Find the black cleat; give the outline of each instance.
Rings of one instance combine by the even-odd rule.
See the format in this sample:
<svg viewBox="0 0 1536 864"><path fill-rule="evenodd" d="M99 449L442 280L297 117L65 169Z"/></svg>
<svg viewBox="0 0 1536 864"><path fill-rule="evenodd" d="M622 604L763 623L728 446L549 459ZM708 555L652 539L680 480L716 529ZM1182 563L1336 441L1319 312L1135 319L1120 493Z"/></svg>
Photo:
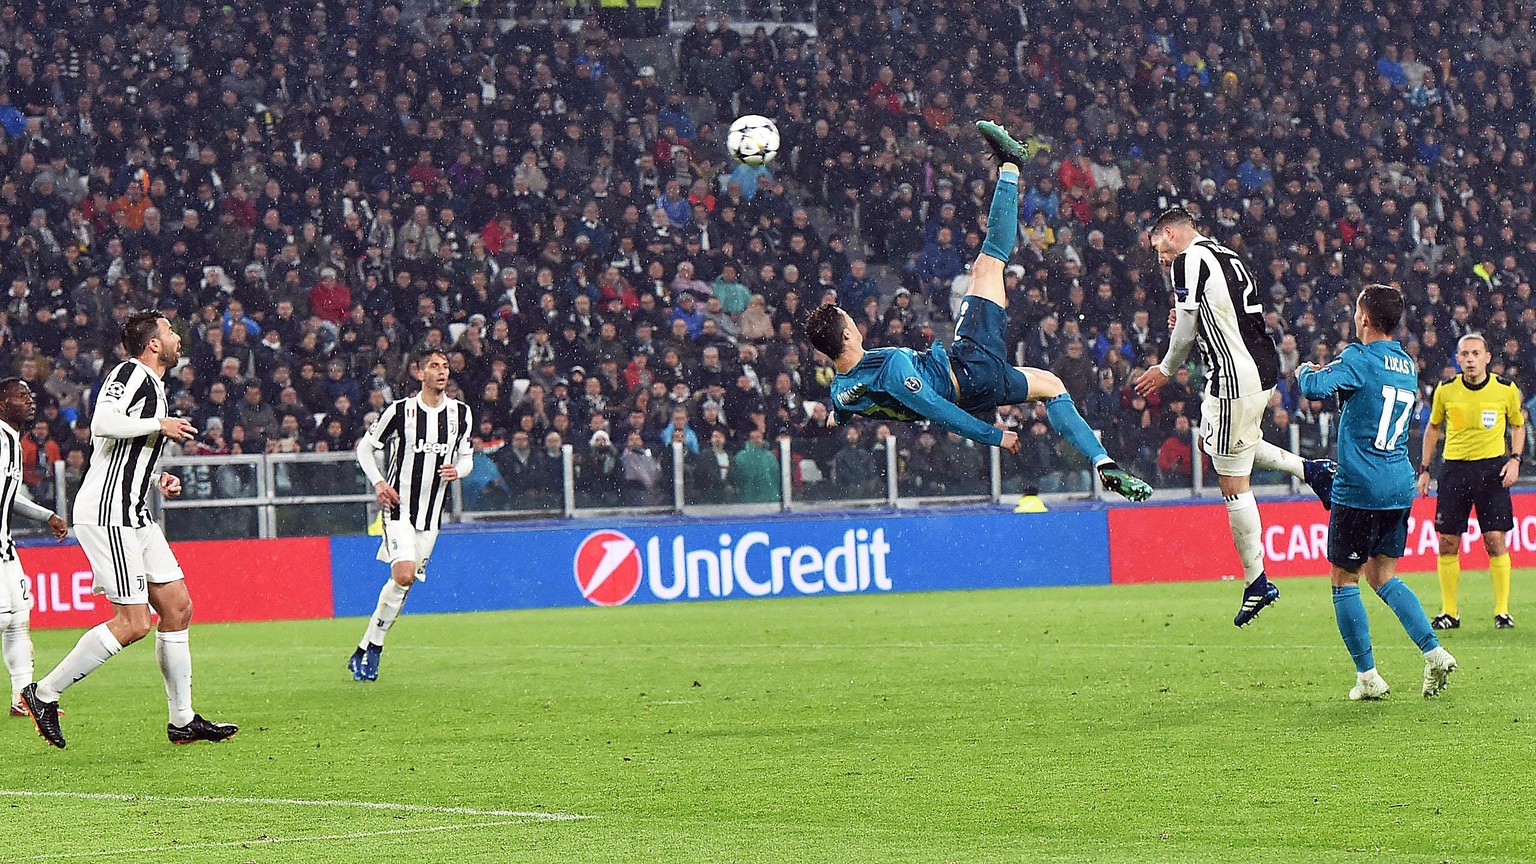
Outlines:
<svg viewBox="0 0 1536 864"><path fill-rule="evenodd" d="M1279 595L1278 587L1268 580L1266 575L1262 575L1251 584L1245 587L1239 612L1233 622L1238 627L1243 627L1256 618L1260 611L1276 601Z"/></svg>
<svg viewBox="0 0 1536 864"><path fill-rule="evenodd" d="M187 744L199 741L224 741L234 736L240 730L236 724L216 723L208 721L198 714L194 714L193 720L183 726L167 725L168 738L172 744Z"/></svg>
<svg viewBox="0 0 1536 864"><path fill-rule="evenodd" d="M1459 617L1455 617L1445 613L1441 613L1434 618L1431 622L1432 629L1437 630L1449 630L1458 629L1461 625Z"/></svg>
<svg viewBox="0 0 1536 864"><path fill-rule="evenodd" d="M21 703L32 718L39 734L53 746L64 750L66 743L59 722L59 702L42 702L36 695L37 683L31 683L21 690Z"/></svg>
<svg viewBox="0 0 1536 864"><path fill-rule="evenodd" d="M1496 629L1513 629L1515 625L1512 620L1511 616L1507 615L1495 615L1494 624Z"/></svg>

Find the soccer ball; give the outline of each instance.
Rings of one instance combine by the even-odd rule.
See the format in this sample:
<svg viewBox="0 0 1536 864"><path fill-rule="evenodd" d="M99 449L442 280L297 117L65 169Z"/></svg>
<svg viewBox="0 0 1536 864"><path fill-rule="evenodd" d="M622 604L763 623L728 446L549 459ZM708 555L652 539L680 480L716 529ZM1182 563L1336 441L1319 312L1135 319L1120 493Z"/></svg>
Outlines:
<svg viewBox="0 0 1536 864"><path fill-rule="evenodd" d="M729 128L727 146L732 156L739 161L749 166L760 166L772 161L777 155L780 145L780 134L774 121L761 115L745 115L735 120Z"/></svg>

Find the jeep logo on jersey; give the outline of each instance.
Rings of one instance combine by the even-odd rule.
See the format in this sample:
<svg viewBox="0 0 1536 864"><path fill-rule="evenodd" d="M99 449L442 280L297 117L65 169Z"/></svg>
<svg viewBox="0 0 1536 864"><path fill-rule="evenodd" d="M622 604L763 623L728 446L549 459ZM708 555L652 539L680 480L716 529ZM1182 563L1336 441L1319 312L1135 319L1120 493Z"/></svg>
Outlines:
<svg viewBox="0 0 1536 864"><path fill-rule="evenodd" d="M441 456L447 456L450 449L450 445L445 443L433 443L417 440L413 446L413 451L417 453L430 453Z"/></svg>
<svg viewBox="0 0 1536 864"><path fill-rule="evenodd" d="M637 544L624 534L616 531L604 530L589 535L578 547L573 564L575 579L583 597L593 604L604 606L622 605L632 598L641 583L642 567Z"/></svg>

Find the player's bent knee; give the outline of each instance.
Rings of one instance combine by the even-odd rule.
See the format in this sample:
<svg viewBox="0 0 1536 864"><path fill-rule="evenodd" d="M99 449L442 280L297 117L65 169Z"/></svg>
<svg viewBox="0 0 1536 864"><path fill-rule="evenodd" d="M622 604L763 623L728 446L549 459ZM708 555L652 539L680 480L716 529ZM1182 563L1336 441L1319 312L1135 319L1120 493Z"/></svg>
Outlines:
<svg viewBox="0 0 1536 864"><path fill-rule="evenodd" d="M1440 534L1438 540L1439 555L1454 555L1459 554L1461 542L1460 535Z"/></svg>
<svg viewBox="0 0 1536 864"><path fill-rule="evenodd" d="M1032 367L1019 367L1029 382L1029 396L1031 400L1042 401L1054 398L1067 392L1064 384L1058 376L1046 370Z"/></svg>
<svg viewBox="0 0 1536 864"><path fill-rule="evenodd" d="M416 580L416 566L414 562L402 562L392 572L392 578L394 582L404 588L410 588Z"/></svg>
<svg viewBox="0 0 1536 864"><path fill-rule="evenodd" d="M165 604L165 608L159 609L160 619L159 629L164 632L173 632L187 629L192 621L193 605L189 597L176 602Z"/></svg>
<svg viewBox="0 0 1536 864"><path fill-rule="evenodd" d="M127 646L143 639L151 632L152 626L147 607L122 607L109 624L109 628L121 646Z"/></svg>

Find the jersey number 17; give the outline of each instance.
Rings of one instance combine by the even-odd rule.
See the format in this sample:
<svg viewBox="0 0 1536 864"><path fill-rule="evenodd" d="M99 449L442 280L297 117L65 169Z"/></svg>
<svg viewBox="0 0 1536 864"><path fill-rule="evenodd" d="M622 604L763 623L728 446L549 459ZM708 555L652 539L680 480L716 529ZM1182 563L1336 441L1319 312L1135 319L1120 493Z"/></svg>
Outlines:
<svg viewBox="0 0 1536 864"><path fill-rule="evenodd" d="M1378 450L1389 451L1396 449L1406 435L1408 422L1415 403L1415 392L1388 386L1382 386L1381 391L1383 398L1383 404L1374 445ZM1394 425L1393 418L1394 410L1399 406L1403 408Z"/></svg>

